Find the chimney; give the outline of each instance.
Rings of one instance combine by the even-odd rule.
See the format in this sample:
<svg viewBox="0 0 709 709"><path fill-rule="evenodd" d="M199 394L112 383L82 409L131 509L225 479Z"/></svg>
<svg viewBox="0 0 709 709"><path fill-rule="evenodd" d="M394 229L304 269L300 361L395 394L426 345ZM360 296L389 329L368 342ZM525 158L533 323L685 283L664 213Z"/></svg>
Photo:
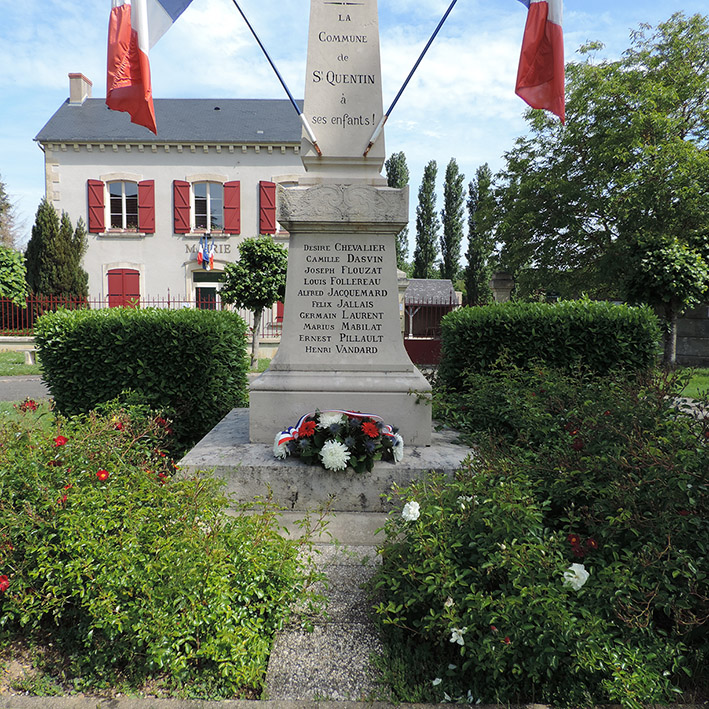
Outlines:
<svg viewBox="0 0 709 709"><path fill-rule="evenodd" d="M91 98L92 86L92 82L81 73L69 73L70 85L70 96L69 101L70 105L82 105L86 98Z"/></svg>

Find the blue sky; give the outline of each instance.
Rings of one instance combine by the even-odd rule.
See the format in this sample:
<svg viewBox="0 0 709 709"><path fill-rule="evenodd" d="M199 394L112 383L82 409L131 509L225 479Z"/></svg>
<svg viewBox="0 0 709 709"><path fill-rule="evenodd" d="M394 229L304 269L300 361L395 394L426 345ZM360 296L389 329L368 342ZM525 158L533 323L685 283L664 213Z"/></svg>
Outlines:
<svg viewBox="0 0 709 709"><path fill-rule="evenodd" d="M502 155L527 128L523 117L526 106L513 92L526 9L518 0L460 0L389 120L385 131L387 154L404 150L411 174L411 216L424 166L430 159L438 162L440 184L449 158L455 157L468 182L479 165L487 161L494 171L502 167ZM69 4L63 0L0 0L0 129L0 174L29 236L36 208L44 193L43 155L33 138L68 95L68 73L81 72L93 80L93 97L105 96L106 40L110 0ZM153 93L158 98L200 97L285 98L283 91L231 0L195 0L151 52ZM709 13L706 0L565 0L564 29L567 61L574 59L576 49L587 40L598 40L606 44L605 57L616 58L628 44L629 32L643 22L655 25L679 10L686 14ZM451 0L379 0L384 106L389 105ZM309 0L240 0L240 4L296 97L303 97ZM413 243L414 225L412 219L409 238Z"/></svg>

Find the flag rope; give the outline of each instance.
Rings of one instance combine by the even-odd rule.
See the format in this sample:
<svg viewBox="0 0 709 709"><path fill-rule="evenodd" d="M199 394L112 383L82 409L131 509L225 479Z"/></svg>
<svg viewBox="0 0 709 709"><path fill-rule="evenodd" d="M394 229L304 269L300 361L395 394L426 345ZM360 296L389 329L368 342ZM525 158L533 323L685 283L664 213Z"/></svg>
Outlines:
<svg viewBox="0 0 709 709"><path fill-rule="evenodd" d="M458 0L452 0L448 8L417 60L389 108L380 121L371 137L367 147L362 155L366 157L373 146L395 106L426 53Z"/></svg>
<svg viewBox="0 0 709 709"><path fill-rule="evenodd" d="M297 113L306 132L318 155L322 158L322 153L311 127L308 123L303 111L301 110L272 59L243 11L236 0L231 0L241 15L260 47L275 73Z"/></svg>

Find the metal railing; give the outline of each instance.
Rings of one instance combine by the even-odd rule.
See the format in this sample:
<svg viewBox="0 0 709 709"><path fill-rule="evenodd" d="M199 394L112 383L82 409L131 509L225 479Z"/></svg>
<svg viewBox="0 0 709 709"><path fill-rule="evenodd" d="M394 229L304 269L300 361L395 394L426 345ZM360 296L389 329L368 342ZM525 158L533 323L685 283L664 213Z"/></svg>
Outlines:
<svg viewBox="0 0 709 709"><path fill-rule="evenodd" d="M18 306L9 299L0 297L0 335L9 336L33 336L34 323L43 313L60 309L100 309L122 305L129 307L172 309L176 310L186 308L230 310L237 312L246 322L249 328L249 335L252 331L254 318L250 311L236 309L216 299L193 299L171 296L168 292L167 296L130 298L124 298L117 301L115 297L105 298L85 298L54 296L45 297L31 296L26 298L26 307ZM260 339L280 338L281 326L277 306L275 305L270 309L266 309L262 316L260 328Z"/></svg>

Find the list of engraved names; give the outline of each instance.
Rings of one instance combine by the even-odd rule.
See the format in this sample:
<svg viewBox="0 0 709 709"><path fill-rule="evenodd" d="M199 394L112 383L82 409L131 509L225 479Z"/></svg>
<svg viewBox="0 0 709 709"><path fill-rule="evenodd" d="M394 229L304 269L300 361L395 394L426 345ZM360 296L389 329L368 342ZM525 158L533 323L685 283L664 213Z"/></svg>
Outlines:
<svg viewBox="0 0 709 709"><path fill-rule="evenodd" d="M299 339L304 354L337 354L376 355L384 339L384 300L389 294L389 289L383 287L386 252L385 244L336 241L327 243L317 242L303 243L304 263L302 287L297 290L301 328Z"/></svg>

